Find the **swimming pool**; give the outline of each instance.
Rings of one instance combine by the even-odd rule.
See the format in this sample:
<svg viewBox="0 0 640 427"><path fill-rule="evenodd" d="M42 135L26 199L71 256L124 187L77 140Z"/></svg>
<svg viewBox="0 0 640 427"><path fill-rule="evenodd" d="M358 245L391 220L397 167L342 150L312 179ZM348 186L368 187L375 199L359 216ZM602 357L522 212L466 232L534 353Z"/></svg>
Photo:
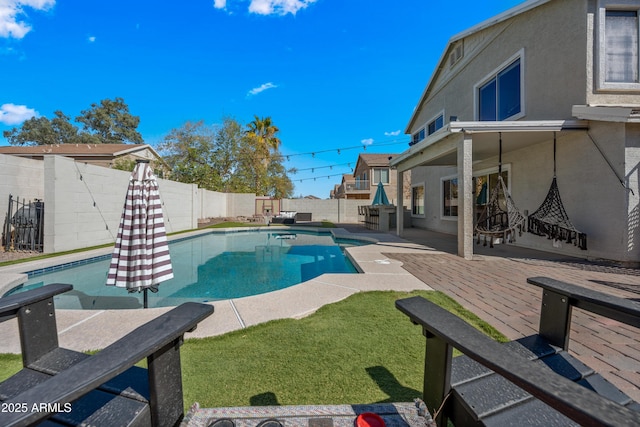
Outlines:
<svg viewBox="0 0 640 427"><path fill-rule="evenodd" d="M356 269L343 252L344 247L367 243L354 240L335 239L331 232L318 232L295 230L280 229L265 231L217 231L193 237L173 240L169 244L174 273L174 278L160 284L158 293L148 292L149 307L175 306L187 301L205 302L260 294L285 288L311 279L325 273L358 273ZM9 294L53 283L71 283L75 289L56 298L56 307L64 309L121 309L142 307L142 293L129 293L124 289L105 285L111 254L78 262L73 265L30 272L28 281L19 288L12 290Z"/></svg>

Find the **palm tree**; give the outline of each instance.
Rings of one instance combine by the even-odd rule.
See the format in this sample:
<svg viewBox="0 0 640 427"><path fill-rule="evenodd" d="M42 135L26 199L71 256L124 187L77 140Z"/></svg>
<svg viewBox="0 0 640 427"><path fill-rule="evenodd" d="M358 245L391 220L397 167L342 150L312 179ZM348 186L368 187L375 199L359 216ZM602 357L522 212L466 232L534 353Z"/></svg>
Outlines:
<svg viewBox="0 0 640 427"><path fill-rule="evenodd" d="M247 125L246 135L247 145L243 151L248 154L250 160L254 184L253 184L256 194L264 194L267 189L267 179L269 167L274 154L278 153L278 150L281 143L280 139L276 136L279 130L273 123L270 117L261 118L254 114L254 120Z"/></svg>
<svg viewBox="0 0 640 427"><path fill-rule="evenodd" d="M259 118L257 115L254 115L254 120L247 125L247 136L255 143L256 150L262 159L262 162L265 167L268 167L272 153L277 152L281 143L280 139L276 136L279 130L273 123L270 117Z"/></svg>

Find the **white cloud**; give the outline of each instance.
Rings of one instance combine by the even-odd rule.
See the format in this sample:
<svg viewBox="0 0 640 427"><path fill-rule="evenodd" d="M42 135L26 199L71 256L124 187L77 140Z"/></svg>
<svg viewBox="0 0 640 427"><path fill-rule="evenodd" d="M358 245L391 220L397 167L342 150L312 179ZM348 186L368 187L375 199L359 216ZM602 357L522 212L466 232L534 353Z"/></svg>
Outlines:
<svg viewBox="0 0 640 427"><path fill-rule="evenodd" d="M21 39L32 29L30 25L23 21L19 21L19 16L24 14L24 7L29 7L39 11L47 10L55 5L55 0L0 0L0 37Z"/></svg>
<svg viewBox="0 0 640 427"><path fill-rule="evenodd" d="M284 15L290 13L294 15L300 10L315 2L317 0L251 0L249 8L249 12L265 15L269 15L273 14Z"/></svg>
<svg viewBox="0 0 640 427"><path fill-rule="evenodd" d="M366 139L361 140L361 144L362 143L365 145L372 145L374 143L374 139L370 138Z"/></svg>
<svg viewBox="0 0 640 427"><path fill-rule="evenodd" d="M295 15L299 10L303 9L316 2L318 0L250 0L248 12L263 15L284 15L291 14ZM214 7L218 9L227 9L228 0L214 0ZM241 0L233 0L237 3Z"/></svg>
<svg viewBox="0 0 640 427"><path fill-rule="evenodd" d="M251 96L259 94L269 89L277 88L278 86L270 82L263 84L259 87L251 89L247 94L247 96Z"/></svg>
<svg viewBox="0 0 640 427"><path fill-rule="evenodd" d="M401 132L401 130L396 130L398 131L388 132L384 132L384 135L387 136L398 136Z"/></svg>
<svg viewBox="0 0 640 427"><path fill-rule="evenodd" d="M21 123L39 114L36 111L23 105L16 105L11 103L0 105L0 123L7 125L16 125Z"/></svg>
<svg viewBox="0 0 640 427"><path fill-rule="evenodd" d="M96 37L94 36L89 36L88 38L88 42L93 43L96 41Z"/></svg>

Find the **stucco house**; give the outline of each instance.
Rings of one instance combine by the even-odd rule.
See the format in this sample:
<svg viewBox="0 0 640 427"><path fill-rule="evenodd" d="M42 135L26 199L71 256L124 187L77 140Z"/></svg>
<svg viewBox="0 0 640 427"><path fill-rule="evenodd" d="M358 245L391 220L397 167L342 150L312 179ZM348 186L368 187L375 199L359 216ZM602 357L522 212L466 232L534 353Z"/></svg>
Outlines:
<svg viewBox="0 0 640 427"><path fill-rule="evenodd" d="M586 249L565 241L552 239L527 232L512 234L517 245L586 258L611 260L637 265L640 261L640 97L639 24L640 0L530 0L452 37L419 100L405 130L411 137L409 149L391 159L390 165L398 171L398 193L405 191L401 176L411 171L411 224L406 224L399 214L398 234L408 225L458 235L458 255L471 259L475 242L474 233L481 212L488 202L484 183L490 190L497 179L500 160L504 181L518 210L525 218L539 209L548 194L555 173L563 206L573 225L587 236Z"/></svg>
<svg viewBox="0 0 640 427"><path fill-rule="evenodd" d="M397 195L402 193L398 193L397 176L396 170L390 167L390 161L396 154L360 153L353 174L344 174L340 185L336 186L332 193L332 198L342 198L347 199L362 200L368 203L374 199L377 189L379 183L382 182L388 198L391 203L395 204L398 198ZM409 201L408 197L405 195L405 204Z"/></svg>

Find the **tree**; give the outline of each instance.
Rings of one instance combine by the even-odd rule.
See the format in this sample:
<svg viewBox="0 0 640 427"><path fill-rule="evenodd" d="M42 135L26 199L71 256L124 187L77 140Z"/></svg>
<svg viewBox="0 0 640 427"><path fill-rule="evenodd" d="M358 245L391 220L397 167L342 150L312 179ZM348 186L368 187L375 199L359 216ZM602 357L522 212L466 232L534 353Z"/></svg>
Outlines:
<svg viewBox="0 0 640 427"><path fill-rule="evenodd" d="M279 156L278 150L281 142L277 135L279 130L273 123L270 117L259 118L256 114L254 120L247 125L247 129L245 135L245 143L242 148L241 153L241 159L245 169L244 171L246 178L252 181L252 191L259 195L266 195L269 191L268 178L270 169L269 167L273 159Z"/></svg>
<svg viewBox="0 0 640 427"><path fill-rule="evenodd" d="M122 98L117 98L113 101L106 99L100 102L100 106L93 103L90 109L82 111L80 116L75 119L84 126L82 131L72 123L70 117L58 110L54 112L54 118L50 120L45 117L33 117L23 123L21 129L15 128L3 132L3 136L8 139L10 145L45 145L71 143L97 144L102 143L125 143L130 142L143 143L142 135L136 130L139 123L139 118L130 114L127 106Z"/></svg>
<svg viewBox="0 0 640 427"><path fill-rule="evenodd" d="M187 122L180 128L172 130L164 139L159 148L170 167L172 179L182 182L198 184L200 187L216 191L260 194L276 197L287 197L292 194L293 186L282 163L283 159L275 147L280 143L278 138L275 146L272 139L278 130L269 122L268 127L272 130L252 132L261 127L243 126L233 118L225 118L221 125L209 126L201 122Z"/></svg>
<svg viewBox="0 0 640 427"><path fill-rule="evenodd" d="M242 138L242 126L236 121L227 117L220 126L208 126L202 121L194 123L188 122L178 129L173 129L164 139L159 147L172 171L172 179L181 182L194 183L203 188L216 191L235 191L244 189L242 183L238 182L236 174L237 164L237 155Z"/></svg>
<svg viewBox="0 0 640 427"><path fill-rule="evenodd" d="M9 143L12 145L48 145L58 143L58 138L53 128L50 120L45 117L32 117L24 122L21 129L14 128L9 131L4 131L3 136L8 139Z"/></svg>
<svg viewBox="0 0 640 427"><path fill-rule="evenodd" d="M140 120L138 116L130 115L128 106L122 98L117 97L115 100L104 99L98 104L92 104L90 109L81 111L81 115L76 117L76 121L84 125L82 131L96 137L102 143L143 143L143 139L141 135L137 130Z"/></svg>

